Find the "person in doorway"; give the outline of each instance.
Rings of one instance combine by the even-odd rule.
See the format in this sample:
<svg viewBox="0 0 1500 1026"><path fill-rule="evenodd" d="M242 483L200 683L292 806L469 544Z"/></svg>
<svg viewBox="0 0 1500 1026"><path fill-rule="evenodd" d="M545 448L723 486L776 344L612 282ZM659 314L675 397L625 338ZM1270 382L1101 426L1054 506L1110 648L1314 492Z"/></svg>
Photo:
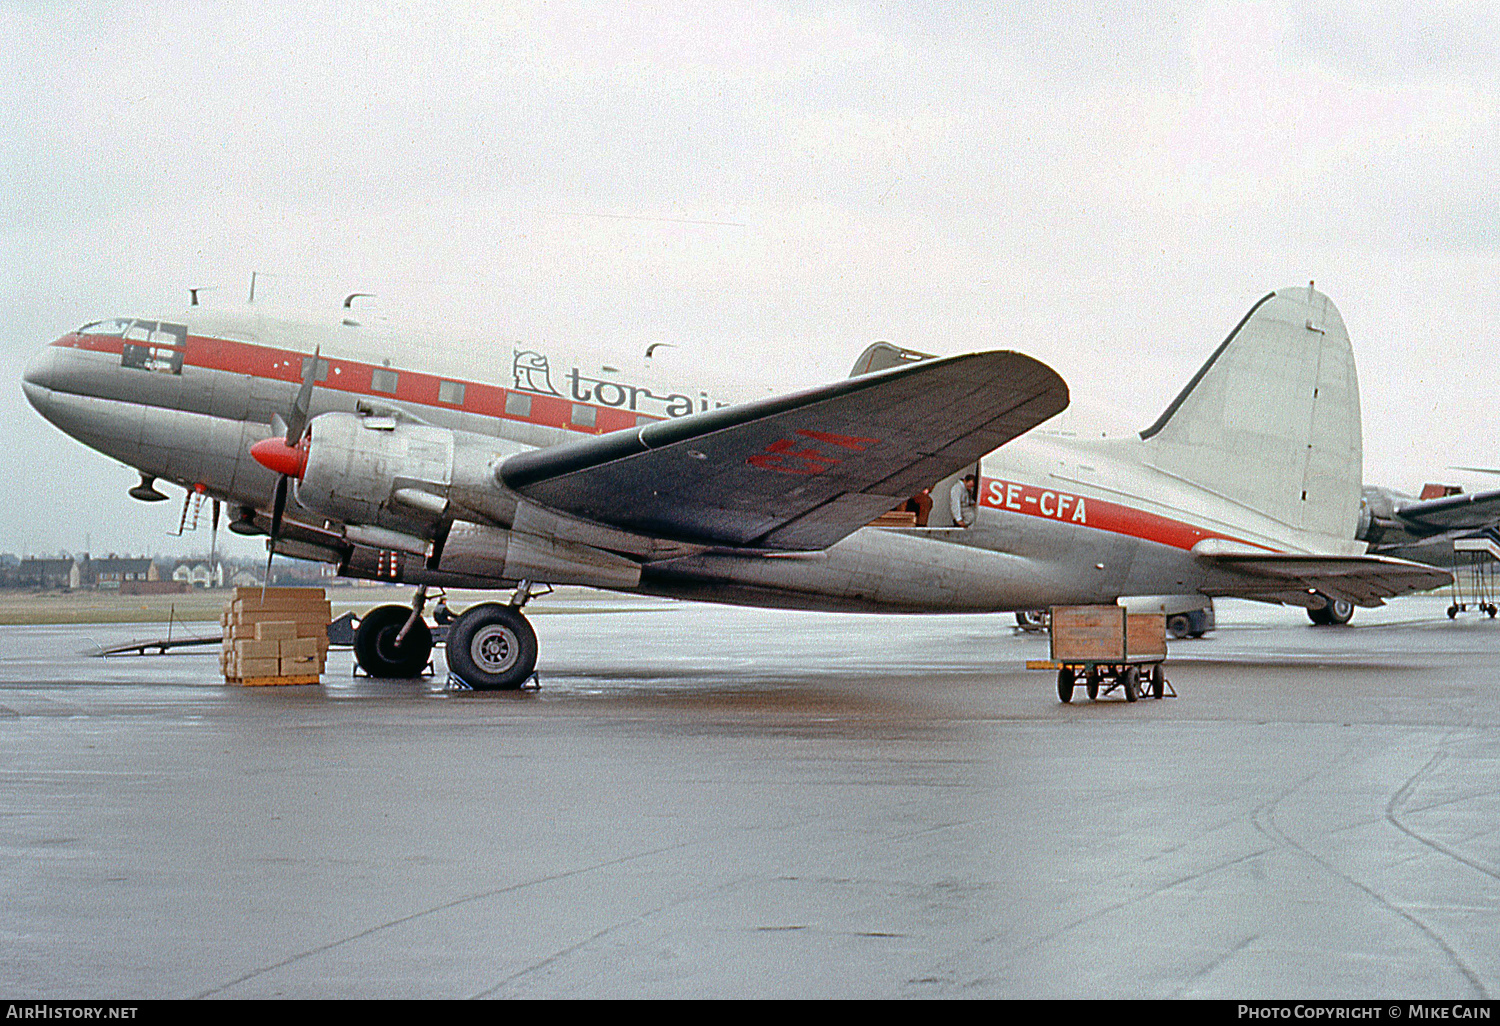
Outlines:
<svg viewBox="0 0 1500 1026"><path fill-rule="evenodd" d="M915 515L915 525L919 527L927 526L933 504L929 488L924 488L909 499L903 508Z"/></svg>
<svg viewBox="0 0 1500 1026"><path fill-rule="evenodd" d="M973 524L975 517L974 498L977 487L977 475L969 473L960 482L955 482L950 491L950 512L955 526L967 527Z"/></svg>

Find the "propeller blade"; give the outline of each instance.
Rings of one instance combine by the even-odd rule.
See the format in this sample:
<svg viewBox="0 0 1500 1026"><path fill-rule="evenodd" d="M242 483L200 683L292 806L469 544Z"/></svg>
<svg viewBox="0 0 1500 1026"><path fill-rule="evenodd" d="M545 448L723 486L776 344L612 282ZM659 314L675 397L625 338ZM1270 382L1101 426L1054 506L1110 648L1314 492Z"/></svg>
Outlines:
<svg viewBox="0 0 1500 1026"><path fill-rule="evenodd" d="M294 402L290 417L286 422L285 440L288 446L295 445L300 439L308 421L311 399L320 360L320 346L315 349L313 357L308 361L301 385Z"/></svg>
<svg viewBox="0 0 1500 1026"><path fill-rule="evenodd" d="M279 536L288 496L289 478L284 474L278 477L273 500L272 516L270 530L270 538L273 543Z"/></svg>
<svg viewBox="0 0 1500 1026"><path fill-rule="evenodd" d="M267 543L268 555L262 594L263 599L266 587L270 585L272 564L275 553L275 544L279 536L288 495L289 478L284 474L279 476L273 498L272 516L269 535Z"/></svg>

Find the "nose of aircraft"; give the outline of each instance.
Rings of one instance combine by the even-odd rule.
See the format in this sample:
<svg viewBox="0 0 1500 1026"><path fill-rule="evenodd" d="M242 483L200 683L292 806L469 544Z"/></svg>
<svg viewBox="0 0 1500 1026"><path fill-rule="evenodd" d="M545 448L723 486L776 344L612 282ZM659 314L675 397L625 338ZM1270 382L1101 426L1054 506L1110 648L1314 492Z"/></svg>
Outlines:
<svg viewBox="0 0 1500 1026"><path fill-rule="evenodd" d="M58 353L56 347L48 346L31 357L23 371L22 380L23 391L31 405L45 416L55 382Z"/></svg>

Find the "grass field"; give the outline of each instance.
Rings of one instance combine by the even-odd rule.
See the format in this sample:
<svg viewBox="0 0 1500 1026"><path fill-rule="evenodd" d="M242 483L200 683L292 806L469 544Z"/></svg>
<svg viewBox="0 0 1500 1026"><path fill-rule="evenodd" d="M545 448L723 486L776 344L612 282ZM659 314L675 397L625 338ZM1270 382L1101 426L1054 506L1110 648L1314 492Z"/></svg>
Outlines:
<svg viewBox="0 0 1500 1026"><path fill-rule="evenodd" d="M129 595L100 591L46 592L0 591L0 625L18 625L218 621L225 604L233 598L233 589L195 591L173 595ZM327 589L334 617L350 609L361 613L376 605L408 602L411 588L334 586Z"/></svg>
<svg viewBox="0 0 1500 1026"><path fill-rule="evenodd" d="M121 623L217 622L224 607L234 596L233 588L172 595L127 595L98 591L50 592L0 591L0 625L35 625ZM669 600L575 588L561 588L527 609L528 615L603 613L665 608ZM377 605L410 603L413 587L397 585L333 585L326 588L334 618L349 610L361 615ZM508 601L509 591L488 592L448 590L449 601L456 612L480 601Z"/></svg>

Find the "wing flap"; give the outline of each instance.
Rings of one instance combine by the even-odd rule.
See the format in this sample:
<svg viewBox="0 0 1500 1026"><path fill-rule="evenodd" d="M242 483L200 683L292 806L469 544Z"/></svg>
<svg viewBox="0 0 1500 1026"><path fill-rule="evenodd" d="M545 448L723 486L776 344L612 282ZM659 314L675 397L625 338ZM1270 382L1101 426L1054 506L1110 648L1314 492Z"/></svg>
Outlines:
<svg viewBox="0 0 1500 1026"><path fill-rule="evenodd" d="M1063 410L1069 401L1066 383L1046 365L1019 353L994 351L926 361L845 380L786 396L712 411L512 456L499 469L498 476L509 488L553 510L641 534L697 544L800 550L823 549L913 495Z"/></svg>
<svg viewBox="0 0 1500 1026"><path fill-rule="evenodd" d="M1313 591L1363 607L1380 606L1388 598L1442 586L1452 582L1452 574L1445 570L1404 560L1375 555L1343 556L1232 553L1199 556L1203 559L1233 573L1240 581L1212 588L1212 594L1228 597L1260 598L1305 605Z"/></svg>

